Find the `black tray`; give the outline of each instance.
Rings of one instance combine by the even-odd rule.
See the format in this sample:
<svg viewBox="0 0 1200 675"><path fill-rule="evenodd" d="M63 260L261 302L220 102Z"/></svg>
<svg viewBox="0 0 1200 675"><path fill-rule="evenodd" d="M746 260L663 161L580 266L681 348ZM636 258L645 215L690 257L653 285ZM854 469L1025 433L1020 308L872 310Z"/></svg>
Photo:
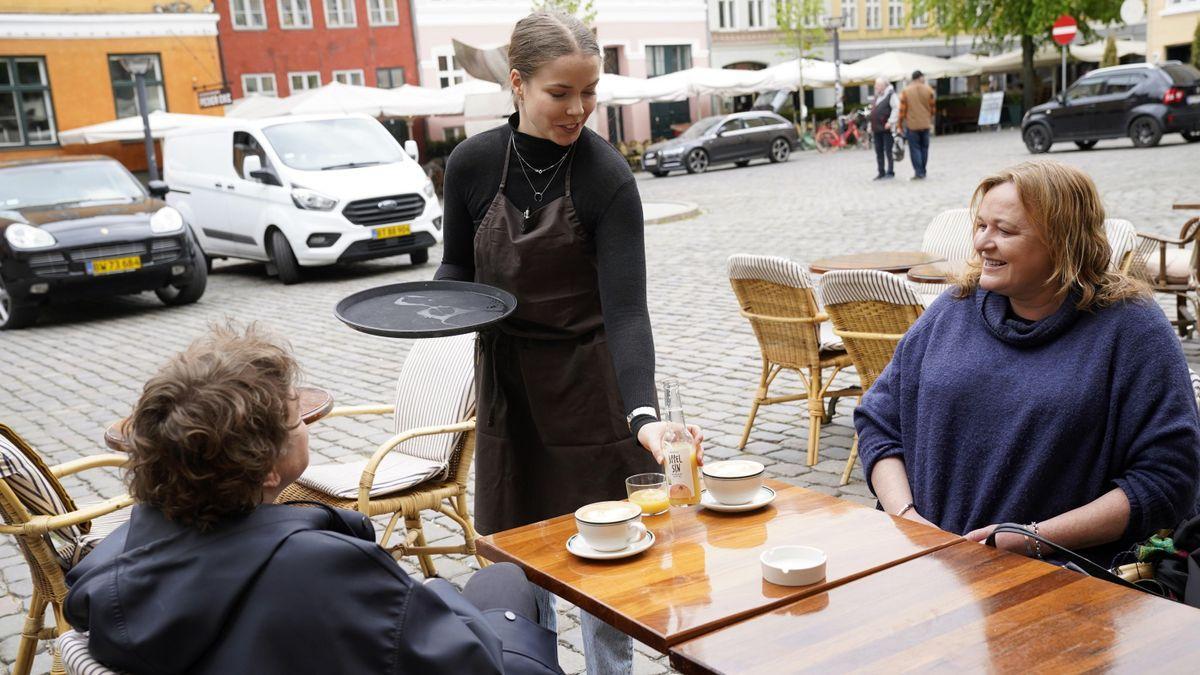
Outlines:
<svg viewBox="0 0 1200 675"><path fill-rule="evenodd" d="M502 320L514 311L517 303L513 295L500 289L477 283L443 280L395 283L360 291L344 298L335 306L335 316L352 328L373 335L400 338L424 338L456 335L473 332Z"/></svg>

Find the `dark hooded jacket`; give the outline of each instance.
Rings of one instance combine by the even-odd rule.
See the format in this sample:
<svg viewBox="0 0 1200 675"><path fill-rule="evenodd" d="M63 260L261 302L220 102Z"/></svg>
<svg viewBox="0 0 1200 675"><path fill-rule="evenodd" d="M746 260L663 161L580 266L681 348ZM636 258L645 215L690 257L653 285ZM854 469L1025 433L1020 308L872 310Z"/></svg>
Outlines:
<svg viewBox="0 0 1200 675"><path fill-rule="evenodd" d="M291 673L304 672L385 673L557 673L555 634L519 616L508 620L503 610L478 611L448 584L423 585L411 579L375 541L368 519L351 511L267 504L205 532L171 522L151 506L135 505L130 521L100 543L68 576L67 619L77 630L89 632L89 653L108 667L130 673Z"/></svg>

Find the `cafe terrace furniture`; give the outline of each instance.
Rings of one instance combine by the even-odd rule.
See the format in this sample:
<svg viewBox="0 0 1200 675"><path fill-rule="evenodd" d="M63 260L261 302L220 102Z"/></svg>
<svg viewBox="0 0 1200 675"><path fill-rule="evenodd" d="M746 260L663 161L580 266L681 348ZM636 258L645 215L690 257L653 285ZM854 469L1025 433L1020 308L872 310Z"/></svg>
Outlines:
<svg viewBox="0 0 1200 675"><path fill-rule="evenodd" d="M1200 201L1196 201L1194 202L1177 202L1173 204L1172 208L1175 210L1200 210Z"/></svg>
<svg viewBox="0 0 1200 675"><path fill-rule="evenodd" d="M681 642L789 604L841 584L849 583L963 540L959 536L810 490L770 480L764 483L778 493L770 505L747 513L722 513L699 507L674 507L664 514L641 520L657 539L650 548L632 557L615 560L585 560L566 551L566 540L577 532L573 513L479 538L480 551L491 560L512 562L523 569L530 580L663 654ZM759 557L766 548L784 544L801 544L821 549L828 556L825 580L808 586L784 587L764 581ZM874 614L871 603L857 606L859 613ZM775 672L786 672L792 664L777 662Z"/></svg>
<svg viewBox="0 0 1200 675"><path fill-rule="evenodd" d="M817 462L821 426L826 417L824 401L831 398L830 409L839 397L860 397L862 390L856 387L831 390L830 386L838 373L853 362L842 346L822 341L820 325L829 318L821 312L809 275L798 263L779 257L738 254L728 258L728 271L731 284L740 306L740 312L751 324L761 351L762 369L759 383L738 448L743 449L747 443L759 406L807 400L809 423L807 462L810 466ZM768 397L768 388L783 369L791 369L798 373L806 388L804 393ZM826 369L833 369L828 376L823 375Z"/></svg>
<svg viewBox="0 0 1200 675"><path fill-rule="evenodd" d="M1104 220L1104 229L1111 249L1110 268L1115 271L1127 272L1132 263L1133 253L1137 238L1137 232L1129 220L1110 218Z"/></svg>
<svg viewBox="0 0 1200 675"><path fill-rule="evenodd" d="M1200 217L1194 217L1185 222L1178 238L1173 239L1145 232L1137 232L1137 243L1132 255L1128 271L1130 275L1147 280L1155 292L1173 295L1176 300L1176 317L1171 323L1176 326L1180 336L1190 337L1196 326L1196 315L1189 307L1190 302L1196 312L1200 312L1200 300L1196 297L1198 264L1197 255L1197 240L1200 235Z"/></svg>
<svg viewBox="0 0 1200 675"><path fill-rule="evenodd" d="M93 658L88 650L88 635L73 630L69 630L58 637L56 644L64 666L66 675L122 675L108 668Z"/></svg>
<svg viewBox="0 0 1200 675"><path fill-rule="evenodd" d="M911 285L899 276L875 270L835 271L822 276L821 288L825 309L833 324L835 334L841 338L858 374L864 395L890 362L899 341L925 309L922 299ZM858 455L858 438L856 434L842 477L841 485L847 485Z"/></svg>
<svg viewBox="0 0 1200 675"><path fill-rule="evenodd" d="M671 665L683 674L733 673L755 675L788 672L1083 672L1142 672L1148 667L1159 673L1195 672L1200 611L1034 559L964 541L677 645L670 650Z"/></svg>
<svg viewBox="0 0 1200 675"><path fill-rule="evenodd" d="M53 639L70 628L63 615L62 605L68 593L64 575L101 540L128 519L133 498L123 495L81 507L77 505L60 482L60 478L98 467L121 467L129 460L125 454L105 454L82 458L49 467L37 452L8 426L0 424L0 510L4 518L0 533L14 536L30 570L33 590L12 671L14 675L29 674L38 641ZM58 653L53 651L52 674L63 673ZM48 627L43 624L48 604L52 608L55 625Z"/></svg>
<svg viewBox="0 0 1200 675"><path fill-rule="evenodd" d="M871 269L897 273L902 273L914 266L938 261L942 259L936 255L921 251L873 251L832 256L815 260L810 263L809 270L814 274L823 274L830 271L841 270Z"/></svg>
<svg viewBox="0 0 1200 675"><path fill-rule="evenodd" d="M475 448L474 391L474 334L415 340L400 371L395 404L335 407L327 417L393 415L395 435L377 447L369 460L345 464L311 465L294 484L285 489L277 501L312 500L339 508L356 510L370 517L390 515L379 544L397 558L406 555L417 555L423 574L429 577L437 575L432 554L456 554L476 555L475 532L467 504L467 483ZM431 546L426 541L421 519L422 510L432 510L444 514L463 528L463 544ZM392 536L397 534L397 543L391 544Z"/></svg>
<svg viewBox="0 0 1200 675"><path fill-rule="evenodd" d="M944 211L935 216L926 228L922 241L921 250L934 255L942 260L952 263L968 261L974 254L973 235L974 231L970 208L958 208ZM916 286L917 293L923 297L928 296L927 303L947 289L945 285L936 283L923 283Z"/></svg>

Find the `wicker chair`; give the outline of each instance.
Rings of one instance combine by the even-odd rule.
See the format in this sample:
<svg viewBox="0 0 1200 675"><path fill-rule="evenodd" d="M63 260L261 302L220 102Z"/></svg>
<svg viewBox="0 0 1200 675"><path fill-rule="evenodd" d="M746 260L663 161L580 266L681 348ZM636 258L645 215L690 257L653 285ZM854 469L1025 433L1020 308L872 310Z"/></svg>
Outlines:
<svg viewBox="0 0 1200 675"><path fill-rule="evenodd" d="M910 284L900 277L877 270L832 271L823 276L821 286L825 307L834 327L834 331L842 340L859 376L863 392L867 392L891 360L899 340L924 310L922 298ZM841 485L847 485L858 455L858 439L856 434L842 477Z"/></svg>
<svg viewBox="0 0 1200 675"><path fill-rule="evenodd" d="M422 572L428 577L438 574L431 555L455 553L476 556L482 566L488 563L476 552L474 530L467 503L467 484L475 447L474 394L474 335L463 335L447 338L418 340L414 344L400 372L396 404L335 407L326 418L350 416L393 414L397 433L377 448L369 460L350 464L312 465L277 501L308 500L358 511L370 517L390 515L379 544L397 558L406 555L417 555ZM457 523L465 533L463 545L428 546L419 515L425 510L438 511ZM396 533L402 521L403 531ZM389 543L398 534L396 544Z"/></svg>
<svg viewBox="0 0 1200 675"><path fill-rule="evenodd" d="M1196 317L1200 312L1200 300L1196 297L1197 279L1200 274L1200 262L1197 257L1197 241L1200 237L1200 216L1188 220L1183 226L1177 239L1172 239L1144 232L1137 232L1137 241L1127 270L1130 275L1148 281L1155 292L1173 295L1176 300L1176 319L1171 322L1183 337L1190 337L1196 328ZM1189 311L1189 302L1197 312Z"/></svg>
<svg viewBox="0 0 1200 675"><path fill-rule="evenodd" d="M728 273L743 316L749 320L759 344L762 357L762 370L759 384L738 448L745 449L759 406L806 400L810 421L806 463L811 466L817 462L821 425L827 418L824 401L830 399L830 415L838 397L859 397L862 391L858 387L830 391L830 385L838 373L853 362L832 335L822 340L820 324L829 318L821 312L808 274L799 264L782 258L751 255L734 255L728 259ZM785 368L797 371L807 390L800 394L770 397L767 391L775 378ZM834 371L826 377L823 370L830 368Z"/></svg>
<svg viewBox="0 0 1200 675"><path fill-rule="evenodd" d="M12 673L22 675L29 673L38 640L52 640L70 628L63 616L62 606L68 591L64 575L103 538L128 518L133 498L123 495L79 508L58 479L97 467L120 467L129 460L124 454L106 454L83 458L48 467L38 453L9 427L0 424L0 508L6 524L0 525L0 533L14 536L31 572L33 591ZM64 673L57 649L53 651L52 673ZM47 605L52 607L54 619L53 627L44 626Z"/></svg>
<svg viewBox="0 0 1200 675"><path fill-rule="evenodd" d="M1104 221L1104 227L1111 250L1110 266L1113 270L1128 272L1133 260L1133 254L1138 234L1129 220L1109 218Z"/></svg>
<svg viewBox="0 0 1200 675"><path fill-rule="evenodd" d="M965 262L974 255L973 230L970 209L960 208L947 210L935 216L926 229L923 237L921 251L939 256L948 262ZM926 298L927 303L947 289L949 285L936 283L918 283L913 286L921 296Z"/></svg>

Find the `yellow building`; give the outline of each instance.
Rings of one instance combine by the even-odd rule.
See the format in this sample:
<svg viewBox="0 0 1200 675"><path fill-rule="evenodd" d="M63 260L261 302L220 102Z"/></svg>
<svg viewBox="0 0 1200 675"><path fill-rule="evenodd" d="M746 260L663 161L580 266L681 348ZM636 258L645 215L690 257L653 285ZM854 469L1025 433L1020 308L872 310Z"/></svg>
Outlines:
<svg viewBox="0 0 1200 675"><path fill-rule="evenodd" d="M1200 20L1200 0L1148 0L1147 15L1147 62L1155 62L1176 59L1186 62L1190 57L1190 51L1197 24Z"/></svg>
<svg viewBox="0 0 1200 675"><path fill-rule="evenodd" d="M197 93L222 87L223 79L217 41L217 14L204 11L212 4L206 0L186 2L153 2L149 0L0 0L0 161L65 153L101 153L117 157L132 170L145 169L144 147L140 142L60 146L58 132L138 114L134 81L118 60L123 56L149 56L153 66L146 76L149 110L223 115L223 107L201 109Z"/></svg>
<svg viewBox="0 0 1200 675"><path fill-rule="evenodd" d="M833 0L833 14L843 17L843 26L840 32L844 61L859 60L878 53L891 50L925 52L940 56L949 55L949 46L925 14L914 16L911 0Z"/></svg>

